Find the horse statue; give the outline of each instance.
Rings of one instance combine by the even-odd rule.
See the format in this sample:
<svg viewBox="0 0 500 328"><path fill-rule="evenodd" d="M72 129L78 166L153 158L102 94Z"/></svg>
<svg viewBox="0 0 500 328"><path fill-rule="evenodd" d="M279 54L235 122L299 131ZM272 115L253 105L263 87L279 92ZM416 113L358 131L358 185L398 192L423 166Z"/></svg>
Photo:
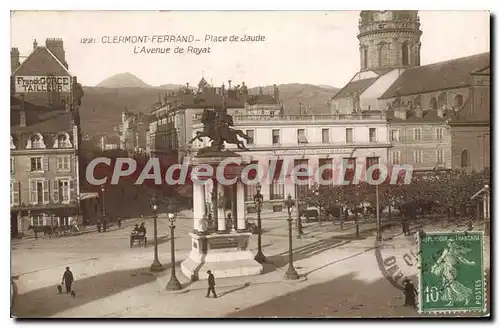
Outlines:
<svg viewBox="0 0 500 328"><path fill-rule="evenodd" d="M208 137L211 143L211 147L221 151L224 147L224 142L231 144L235 144L240 150L248 150L244 143L238 138L238 136L248 141L249 137L241 130L231 128L233 121L231 115L228 115L224 109L216 111L205 109L202 114L201 121L203 124L203 131L197 131L195 136L189 141L190 145L194 140L202 141L201 137Z"/></svg>

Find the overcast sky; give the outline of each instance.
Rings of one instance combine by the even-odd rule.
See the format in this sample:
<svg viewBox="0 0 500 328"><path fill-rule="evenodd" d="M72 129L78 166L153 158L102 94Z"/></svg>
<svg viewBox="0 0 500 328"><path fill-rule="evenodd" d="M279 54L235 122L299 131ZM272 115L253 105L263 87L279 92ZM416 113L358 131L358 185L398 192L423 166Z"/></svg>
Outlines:
<svg viewBox="0 0 500 328"><path fill-rule="evenodd" d="M40 46L47 37L63 38L69 70L78 77L80 83L92 86L115 73L130 72L151 85L197 83L203 74L208 81L218 85L230 79L238 85L243 81L250 86L290 83L324 84L339 87L343 86L359 69L358 42L357 38L359 11L260 12L73 12L15 12L11 17L11 43L13 47L18 47L22 56L28 56L32 49L33 39L37 39ZM477 11L420 11L422 35L422 65L488 51L490 42L489 13ZM211 47L211 54L134 54L134 44L102 44L102 36L150 35L164 35L168 34L191 34L202 41L190 45L197 47ZM206 34L219 35L262 35L266 37L265 42L251 43L230 43L208 44L203 42ZM96 38L97 44L81 44L80 38ZM178 44L157 44L147 43L146 47L174 47ZM179 44L184 47L190 44Z"/></svg>

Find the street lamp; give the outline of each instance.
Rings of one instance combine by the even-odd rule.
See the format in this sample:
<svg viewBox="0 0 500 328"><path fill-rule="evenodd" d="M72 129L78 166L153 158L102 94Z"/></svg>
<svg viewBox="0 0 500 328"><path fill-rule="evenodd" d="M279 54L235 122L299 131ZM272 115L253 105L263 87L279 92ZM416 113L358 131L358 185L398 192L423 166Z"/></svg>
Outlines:
<svg viewBox="0 0 500 328"><path fill-rule="evenodd" d="M163 270L163 267L158 258L158 248L157 227L157 217L158 219L157 210L156 197L154 194L151 199L151 203L154 216L154 258L153 262L150 267L150 271L153 272L159 272Z"/></svg>
<svg viewBox="0 0 500 328"><path fill-rule="evenodd" d="M259 182L256 186L256 192L254 196L254 201L256 208L257 212L258 228L258 250L256 255L254 259L258 262L263 264L266 260L266 258L262 251L261 238L262 233L261 224L261 213L263 201L263 196L261 193L261 186Z"/></svg>
<svg viewBox="0 0 500 328"><path fill-rule="evenodd" d="M297 231L297 238L300 239L302 234L303 234L302 228L301 217L300 209L301 207L301 198L299 195L299 189L296 183L295 186L295 194L297 198L297 221L296 225ZM307 210L307 205L306 207L306 212Z"/></svg>
<svg viewBox="0 0 500 328"><path fill-rule="evenodd" d="M321 205L319 199L320 193L318 188L314 190L314 194L316 197L317 202L319 211L318 216L319 225L321 226L322 223L321 218L322 210Z"/></svg>
<svg viewBox="0 0 500 328"><path fill-rule="evenodd" d="M103 185L101 188L101 209L102 215L104 218L105 214L104 197L104 193L105 189Z"/></svg>
<svg viewBox="0 0 500 328"><path fill-rule="evenodd" d="M176 213L168 213L169 224L171 235L171 277L169 281L166 286L167 291L168 290L180 290L182 287L181 283L178 280L176 276L175 263L175 248L174 233L176 217Z"/></svg>
<svg viewBox="0 0 500 328"><path fill-rule="evenodd" d="M300 277L299 276L295 269L293 265L292 240L292 216L291 218L292 209L295 204L295 203L292 199L291 195L289 194L286 201L285 200L285 204L288 210L288 218L289 244L289 265L287 270L285 274L285 278L289 280L296 280Z"/></svg>
<svg viewBox="0 0 500 328"><path fill-rule="evenodd" d="M380 213L379 194L379 190L378 181L377 182L376 186L375 184L376 202L376 240L379 241L382 239L380 228ZM378 165L379 163L379 157L375 157L375 153L372 153L372 158L376 159L374 164ZM373 177L373 171L372 173L372 179ZM378 180L378 176L377 179Z"/></svg>

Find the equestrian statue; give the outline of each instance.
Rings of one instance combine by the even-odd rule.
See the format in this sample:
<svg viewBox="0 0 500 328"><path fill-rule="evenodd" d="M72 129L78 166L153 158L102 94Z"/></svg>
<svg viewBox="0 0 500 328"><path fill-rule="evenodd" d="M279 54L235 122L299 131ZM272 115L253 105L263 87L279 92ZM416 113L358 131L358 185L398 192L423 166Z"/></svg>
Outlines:
<svg viewBox="0 0 500 328"><path fill-rule="evenodd" d="M203 150L208 151L221 151L225 148L224 143L235 144L240 150L248 150L243 141L237 138L238 136L248 141L249 137L241 130L231 128L234 125L232 116L228 114L223 102L223 107L215 110L204 109L202 114L201 121L203 124L203 131L196 131L196 135L190 140L190 144L195 140L202 142L202 137L208 137L211 142L211 146Z"/></svg>

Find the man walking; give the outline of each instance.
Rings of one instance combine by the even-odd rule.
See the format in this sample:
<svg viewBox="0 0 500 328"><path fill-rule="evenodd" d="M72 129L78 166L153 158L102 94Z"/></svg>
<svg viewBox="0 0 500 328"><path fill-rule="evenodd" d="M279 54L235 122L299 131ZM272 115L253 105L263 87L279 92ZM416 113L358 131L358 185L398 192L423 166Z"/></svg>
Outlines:
<svg viewBox="0 0 500 328"><path fill-rule="evenodd" d="M404 286L404 290L405 302L404 306L407 306L416 307L416 295L418 295L418 293L415 287L410 281L407 277L403 280Z"/></svg>
<svg viewBox="0 0 500 328"><path fill-rule="evenodd" d="M68 295L71 291L71 286L74 279L72 272L70 271L70 267L66 267L66 270L63 275L62 280L62 285L63 283L66 287L66 293L68 293Z"/></svg>
<svg viewBox="0 0 500 328"><path fill-rule="evenodd" d="M206 297L208 298L210 297L210 293L211 291L215 299L217 296L215 290L215 278L211 271L209 269L207 272L208 276L208 288Z"/></svg>

